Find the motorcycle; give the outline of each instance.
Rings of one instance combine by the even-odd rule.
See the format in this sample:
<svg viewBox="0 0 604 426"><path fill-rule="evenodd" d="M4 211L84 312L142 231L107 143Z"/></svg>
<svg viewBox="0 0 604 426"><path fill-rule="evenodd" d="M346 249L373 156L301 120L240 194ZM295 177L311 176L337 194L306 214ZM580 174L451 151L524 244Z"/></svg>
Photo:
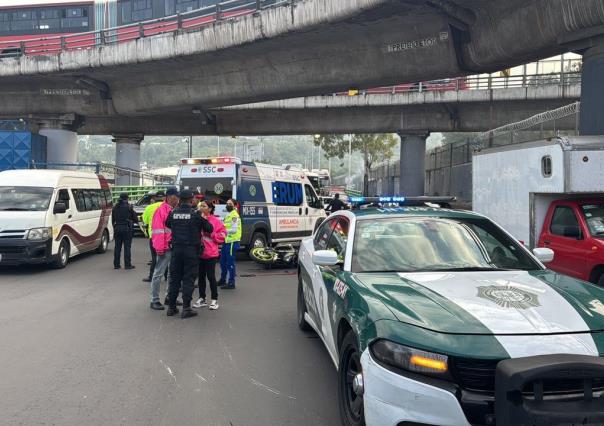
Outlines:
<svg viewBox="0 0 604 426"><path fill-rule="evenodd" d="M275 267L283 267L287 268L296 267L298 263L298 251L292 244L278 244L274 247L258 247L251 250L250 255L253 261L265 266L266 270Z"/></svg>

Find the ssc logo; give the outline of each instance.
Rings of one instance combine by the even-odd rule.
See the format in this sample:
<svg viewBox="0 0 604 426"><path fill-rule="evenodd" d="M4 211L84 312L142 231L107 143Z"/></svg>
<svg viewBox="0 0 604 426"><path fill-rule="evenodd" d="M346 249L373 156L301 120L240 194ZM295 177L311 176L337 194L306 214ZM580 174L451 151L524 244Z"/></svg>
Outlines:
<svg viewBox="0 0 604 426"><path fill-rule="evenodd" d="M508 285L504 286L482 286L478 287L478 297L489 300L494 303L503 308L525 309L541 306L538 299L538 295L516 287Z"/></svg>
<svg viewBox="0 0 604 426"><path fill-rule="evenodd" d="M255 197L257 193L257 189L256 189L255 185L250 185L249 190L249 194L253 197Z"/></svg>
<svg viewBox="0 0 604 426"><path fill-rule="evenodd" d="M224 190L224 188L222 184L221 183L217 183L214 188L214 192L217 194L221 194Z"/></svg>

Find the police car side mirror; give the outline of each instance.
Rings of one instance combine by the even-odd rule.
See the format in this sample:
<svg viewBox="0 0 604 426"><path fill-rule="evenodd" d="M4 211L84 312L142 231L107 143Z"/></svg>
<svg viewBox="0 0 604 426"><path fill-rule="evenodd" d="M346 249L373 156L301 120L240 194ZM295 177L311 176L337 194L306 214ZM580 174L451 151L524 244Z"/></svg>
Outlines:
<svg viewBox="0 0 604 426"><path fill-rule="evenodd" d="M321 266L336 266L339 262L337 253L331 250L319 250L312 253L312 261L314 265Z"/></svg>
<svg viewBox="0 0 604 426"><path fill-rule="evenodd" d="M534 250L533 248L533 253L538 260L543 263L549 263L553 261L554 259L554 255L555 255L553 250L548 248L535 248Z"/></svg>

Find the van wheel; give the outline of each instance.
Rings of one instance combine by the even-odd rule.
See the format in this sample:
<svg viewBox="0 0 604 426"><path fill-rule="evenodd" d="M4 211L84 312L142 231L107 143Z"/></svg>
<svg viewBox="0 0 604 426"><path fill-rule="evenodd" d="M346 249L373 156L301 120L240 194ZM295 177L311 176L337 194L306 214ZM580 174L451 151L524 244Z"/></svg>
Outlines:
<svg viewBox="0 0 604 426"><path fill-rule="evenodd" d="M602 288L604 288L604 272L599 278L596 284L598 284L596 285Z"/></svg>
<svg viewBox="0 0 604 426"><path fill-rule="evenodd" d="M251 251L255 248L267 247L267 239L264 233L260 232L254 232L250 241L248 253L249 257L253 259L251 255Z"/></svg>
<svg viewBox="0 0 604 426"><path fill-rule="evenodd" d="M69 260L70 247L67 239L63 239L59 247L57 260L56 260L50 265L56 269L60 269L64 268L67 264Z"/></svg>
<svg viewBox="0 0 604 426"><path fill-rule="evenodd" d="M107 230L104 230L101 239L100 245L97 247L96 252L100 254L105 253L108 247L109 241L109 234Z"/></svg>

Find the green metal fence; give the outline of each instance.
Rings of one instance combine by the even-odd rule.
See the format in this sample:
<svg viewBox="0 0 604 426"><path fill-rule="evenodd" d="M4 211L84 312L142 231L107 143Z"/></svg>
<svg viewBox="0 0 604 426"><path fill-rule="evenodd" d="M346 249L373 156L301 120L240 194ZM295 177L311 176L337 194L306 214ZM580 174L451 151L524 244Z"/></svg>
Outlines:
<svg viewBox="0 0 604 426"><path fill-rule="evenodd" d="M114 186L111 188L112 192L112 198L114 202L118 200L120 193L127 193L129 197L131 202L133 202L137 200L150 191L164 190L168 187L164 186Z"/></svg>

